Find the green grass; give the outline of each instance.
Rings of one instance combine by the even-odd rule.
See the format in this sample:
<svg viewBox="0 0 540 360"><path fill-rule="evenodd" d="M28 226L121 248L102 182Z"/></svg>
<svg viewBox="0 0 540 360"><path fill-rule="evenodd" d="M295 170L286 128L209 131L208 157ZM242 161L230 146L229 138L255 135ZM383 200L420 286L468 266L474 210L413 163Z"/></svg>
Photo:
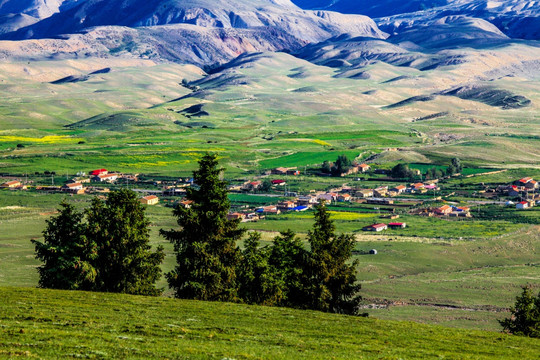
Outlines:
<svg viewBox="0 0 540 360"><path fill-rule="evenodd" d="M536 358L540 353L540 340L507 335L500 333L453 329L412 323L381 320L288 309L122 295L15 288L0 288L0 357L34 357L46 359L71 358L116 358L239 359L414 359L440 358L487 359Z"/></svg>

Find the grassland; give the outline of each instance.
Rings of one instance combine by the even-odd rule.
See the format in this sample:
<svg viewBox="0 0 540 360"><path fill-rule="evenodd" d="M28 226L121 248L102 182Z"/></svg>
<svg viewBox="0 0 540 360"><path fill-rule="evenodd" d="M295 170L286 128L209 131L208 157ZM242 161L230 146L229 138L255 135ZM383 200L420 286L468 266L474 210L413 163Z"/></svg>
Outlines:
<svg viewBox="0 0 540 360"><path fill-rule="evenodd" d="M353 209L333 206L331 212L339 232L354 232L358 240L354 255L359 261L357 276L363 286L362 293L366 306L377 303L377 308L364 310L373 316L390 319L410 320L459 327L496 331L500 329L496 320L507 316L507 308L512 304L522 285L540 283L540 268L538 264L540 238L538 226L509 223L505 221L478 221L474 229L462 227L463 222L403 216L409 227L404 233L397 230L380 234L368 234L357 232L362 226L378 221L378 214L372 210ZM12 286L33 287L37 285L36 261L30 239L40 238L47 218L53 214L64 195L50 195L33 192L0 191L0 262L0 286ZM293 228L302 239L312 223L312 212L272 216L265 221L244 224L247 228L262 230L266 242L276 235L276 231ZM163 245L167 256L162 267L164 273L174 267L173 246L158 235L159 229L176 227L176 223L171 214L172 209L160 205L147 208L151 223L151 242L153 246ZM232 195L233 204L242 205L248 203L252 206L269 201L267 197L248 195ZM89 205L90 195L66 198L81 209ZM165 295L170 295L163 277L157 285L166 289ZM378 249L378 255L361 255L371 249ZM481 232L481 226L490 231L497 229L497 235ZM280 198L269 198L276 202Z"/></svg>
<svg viewBox="0 0 540 360"><path fill-rule="evenodd" d="M396 359L400 358L415 359L440 358L485 359L536 358L540 353L539 340L488 332L461 330L403 322L387 321L289 309L120 295L0 287L0 297L4 300L0 304L0 357L7 358L21 357L54 358L145 358L206 359L211 358L228 359Z"/></svg>

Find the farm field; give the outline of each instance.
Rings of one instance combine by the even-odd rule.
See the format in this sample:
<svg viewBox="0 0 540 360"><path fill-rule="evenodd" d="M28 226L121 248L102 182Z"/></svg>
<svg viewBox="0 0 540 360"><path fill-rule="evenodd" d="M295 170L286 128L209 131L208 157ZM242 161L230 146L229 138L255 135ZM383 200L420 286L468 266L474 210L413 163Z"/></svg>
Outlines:
<svg viewBox="0 0 540 360"><path fill-rule="evenodd" d="M144 358L149 359L170 357L200 359L211 357L247 359L327 359L330 352L335 359L363 358L367 359L396 358L422 359L435 357L475 359L535 358L540 352L540 342L536 339L505 335L500 333L450 329L446 327L347 316L289 309L221 303L204 302L108 294L0 287L1 304L0 357L35 357L47 359L73 357L104 358Z"/></svg>

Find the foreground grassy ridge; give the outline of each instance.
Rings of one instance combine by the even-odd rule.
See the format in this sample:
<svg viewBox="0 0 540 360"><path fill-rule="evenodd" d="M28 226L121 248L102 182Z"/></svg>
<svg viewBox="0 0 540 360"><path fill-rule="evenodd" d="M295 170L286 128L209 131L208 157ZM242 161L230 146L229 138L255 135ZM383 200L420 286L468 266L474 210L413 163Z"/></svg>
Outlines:
<svg viewBox="0 0 540 360"><path fill-rule="evenodd" d="M385 321L298 310L239 305L108 294L13 288L0 288L0 357L77 358L166 358L189 359L205 358L264 359L339 359L458 358L463 359L504 358L537 358L540 354L540 341L490 332L460 330L403 322Z"/></svg>

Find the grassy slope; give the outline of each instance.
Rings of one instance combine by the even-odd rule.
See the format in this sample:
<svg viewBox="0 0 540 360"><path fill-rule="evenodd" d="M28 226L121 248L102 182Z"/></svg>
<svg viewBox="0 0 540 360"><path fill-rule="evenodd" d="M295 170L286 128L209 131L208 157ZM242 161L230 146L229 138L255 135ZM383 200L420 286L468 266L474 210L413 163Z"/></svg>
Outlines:
<svg viewBox="0 0 540 360"><path fill-rule="evenodd" d="M494 358L534 358L540 355L540 341L490 332L458 330L435 326L429 326L406 322L394 322L344 316L308 311L228 304L108 294L13 288L0 288L0 297L4 300L0 305L0 357L79 358L167 358L190 359L204 358L265 359L343 359L454 358L471 359Z"/></svg>

